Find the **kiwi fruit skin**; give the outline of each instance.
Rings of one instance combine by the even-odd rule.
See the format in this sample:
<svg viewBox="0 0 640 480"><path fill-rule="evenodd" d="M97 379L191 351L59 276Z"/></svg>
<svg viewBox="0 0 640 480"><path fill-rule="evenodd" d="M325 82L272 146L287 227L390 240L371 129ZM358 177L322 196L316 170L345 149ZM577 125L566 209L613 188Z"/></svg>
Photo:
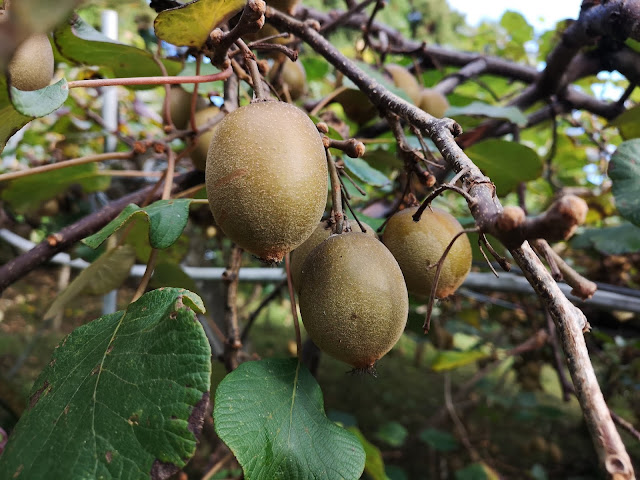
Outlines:
<svg viewBox="0 0 640 480"><path fill-rule="evenodd" d="M294 250L291 254L291 259L290 266L293 285L296 292L299 292L301 273L304 262L308 256L316 247L330 236L332 232L332 225L326 220L320 222L309 238ZM365 229L365 233L377 239L376 231L365 222L361 222ZM353 232L361 232L361 229L355 221L350 223Z"/></svg>
<svg viewBox="0 0 640 480"><path fill-rule="evenodd" d="M9 64L8 69L11 85L16 88L23 91L31 91L41 89L49 85L52 79L54 72L54 58L52 48L47 34L34 34L21 43L16 50Z"/></svg>
<svg viewBox="0 0 640 480"><path fill-rule="evenodd" d="M419 103L419 108L437 118L442 118L450 107L450 105L446 97L441 93L432 89L426 88L422 90Z"/></svg>
<svg viewBox="0 0 640 480"><path fill-rule="evenodd" d="M397 260L404 275L409 292L419 297L429 297L437 268L426 268L438 262L453 237L463 229L459 222L450 214L437 208L428 209L423 212L419 222L414 222L412 217L419 207L411 207L398 212L391 217L383 233L382 240ZM472 253L468 235L463 234L454 243L442 267L436 291L436 298L444 298L452 295L463 282L471 269Z"/></svg>
<svg viewBox="0 0 640 480"><path fill-rule="evenodd" d="M269 263L279 262L289 252L305 241L315 229L323 214L327 199L328 177L325 149L315 125L303 111L292 105L281 102L266 101L253 103L239 108L224 118L215 128L208 153L205 175L209 204L215 220L226 235L240 247Z"/></svg>
<svg viewBox="0 0 640 480"><path fill-rule="evenodd" d="M402 272L393 256L380 241L365 233L352 232L331 236L312 251L305 261L302 269L299 302L302 319L307 333L321 350L359 370L368 370L397 343L405 328L408 314L408 296Z"/></svg>
<svg viewBox="0 0 640 480"><path fill-rule="evenodd" d="M281 83L287 86L291 99L295 101L303 95L306 91L306 73L300 61L292 61L285 57L280 76ZM283 96L284 92L281 87L279 90L279 95L284 98ZM274 67L273 71L276 73L278 69Z"/></svg>
<svg viewBox="0 0 640 480"><path fill-rule="evenodd" d="M197 138L193 149L190 154L193 163L195 168L202 171L205 171L208 152L215 128L216 130L217 124L210 129L204 132ZM210 121L214 117L220 113L220 109L214 106L210 106L196 112L194 116L197 127L201 127Z"/></svg>
<svg viewBox="0 0 640 480"><path fill-rule="evenodd" d="M418 104L421 98L422 88L415 77L405 68L396 64L385 64L385 70L390 74L395 85L405 91L414 104Z"/></svg>
<svg viewBox="0 0 640 480"><path fill-rule="evenodd" d="M171 89L169 101L169 108L172 121L176 128L180 129L184 129L188 128L189 124L191 108L191 101L192 95L179 86L173 86ZM208 103L203 97L198 96L196 100L196 111L201 110L207 107Z"/></svg>

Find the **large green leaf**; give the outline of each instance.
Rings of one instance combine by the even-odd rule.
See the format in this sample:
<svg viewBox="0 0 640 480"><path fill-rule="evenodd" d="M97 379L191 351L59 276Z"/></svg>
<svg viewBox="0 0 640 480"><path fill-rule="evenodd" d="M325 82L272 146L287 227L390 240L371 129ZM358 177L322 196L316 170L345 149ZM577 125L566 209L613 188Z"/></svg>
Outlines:
<svg viewBox="0 0 640 480"><path fill-rule="evenodd" d="M201 47L207 40L211 31L243 8L247 0L196 0L189 3L161 12L155 19L154 26L157 37L170 43L178 46Z"/></svg>
<svg viewBox="0 0 640 480"><path fill-rule="evenodd" d="M527 123L527 119L521 111L515 107L507 107L492 105L485 103L475 101L465 106L459 107L450 107L446 113L448 117L453 117L461 115L478 116L507 120L519 126L525 126Z"/></svg>
<svg viewBox="0 0 640 480"><path fill-rule="evenodd" d="M153 248L163 249L167 248L177 241L185 227L188 220L189 206L193 199L173 199L157 201L147 207L141 208L134 204L129 205L113 220L98 232L84 239L83 243L92 248L97 248L110 236L135 218L143 218L149 222L149 242Z"/></svg>
<svg viewBox="0 0 640 480"><path fill-rule="evenodd" d="M48 479L113 478L141 479L165 478L184 465L195 452L197 434L201 428L209 397L211 365L209 343L192 309L203 311L201 299L189 291L167 288L150 292L124 310L104 316L73 331L60 345L32 388L28 409L20 419L0 460L0 478Z"/></svg>
<svg viewBox="0 0 640 480"><path fill-rule="evenodd" d="M605 254L616 255L621 255L640 251L640 228L632 224L628 223L620 226L599 228L589 228L582 231L571 240L572 247L577 248L593 248Z"/></svg>
<svg viewBox="0 0 640 480"><path fill-rule="evenodd" d="M521 144L504 140L490 139L474 145L464 150L474 163L495 183L498 195L504 195L515 189L520 182L524 182L538 178L542 174L543 164L537 153L530 148Z"/></svg>
<svg viewBox="0 0 640 480"><path fill-rule="evenodd" d="M23 91L19 90L14 87L10 87L10 95L13 105L17 111L24 115L34 117L41 117L53 112L63 105L68 96L69 90L66 79L64 78L54 84L38 90L30 91Z"/></svg>
<svg viewBox="0 0 640 480"><path fill-rule="evenodd" d="M621 137L625 140L632 139L640 137L640 105L627 110L614 119L610 124L610 125L618 127Z"/></svg>
<svg viewBox="0 0 640 480"><path fill-rule="evenodd" d="M36 175L32 175L15 179L10 182L7 188L3 189L0 197L20 213L32 211L38 208L42 202L51 198L65 191L72 185L81 186L85 192L92 192L104 190L109 187L111 177L100 174L96 163L90 163L63 168Z"/></svg>
<svg viewBox="0 0 640 480"><path fill-rule="evenodd" d="M329 420L325 415L321 390L308 370L294 359L272 359L260 361L243 363L220 383L215 393L214 420L217 433L233 452L243 468L247 480L295 479L299 480L338 479L354 480L359 478L365 466L365 453L361 444L355 436Z"/></svg>
<svg viewBox="0 0 640 480"><path fill-rule="evenodd" d="M104 67L110 71L110 75L117 77L142 77L162 75L162 71L155 61L153 55L148 51L120 43L103 35L76 15L69 21L57 28L54 33L54 40L61 55L68 59L78 63ZM169 75L176 75L182 68L180 61L162 60Z"/></svg>
<svg viewBox="0 0 640 480"><path fill-rule="evenodd" d="M84 292L88 294L99 295L104 294L121 286L128 277L131 268L135 262L135 249L128 245L123 245L107 252L101 256L75 278L56 298L44 316L44 318L51 318L63 310L67 304L72 301L79 295Z"/></svg>
<svg viewBox="0 0 640 480"><path fill-rule="evenodd" d="M7 140L25 125L32 120L32 117L24 115L17 111L13 105L10 98L6 78L4 74L0 74L0 151L1 153L6 144Z"/></svg>
<svg viewBox="0 0 640 480"><path fill-rule="evenodd" d="M377 438L395 448L400 448L404 443L409 433L403 425L395 421L391 421L381 425L376 434Z"/></svg>
<svg viewBox="0 0 640 480"><path fill-rule="evenodd" d="M343 158L345 165L353 174L366 183L373 186L383 186L389 184L390 180L384 174L370 166L366 161L360 158L351 158L345 155Z"/></svg>
<svg viewBox="0 0 640 480"><path fill-rule="evenodd" d="M636 225L640 226L640 139L635 139L624 142L618 146L617 151L612 155L608 170L608 174L612 181L612 190L618 210L622 216Z"/></svg>

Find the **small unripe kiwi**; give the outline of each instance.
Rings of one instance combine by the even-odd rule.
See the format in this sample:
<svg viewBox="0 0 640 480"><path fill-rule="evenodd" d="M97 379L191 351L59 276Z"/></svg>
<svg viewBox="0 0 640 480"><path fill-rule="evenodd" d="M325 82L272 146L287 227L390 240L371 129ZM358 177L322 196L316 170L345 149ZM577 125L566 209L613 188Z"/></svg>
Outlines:
<svg viewBox="0 0 640 480"><path fill-rule="evenodd" d="M426 112L437 118L442 118L450 106L450 105L446 97L441 93L432 89L426 88L422 89L419 103L419 107Z"/></svg>
<svg viewBox="0 0 640 480"><path fill-rule="evenodd" d="M376 117L378 110L370 101L366 94L357 89L346 89L334 97L334 101L341 104L345 115L351 120L359 124L363 124Z"/></svg>
<svg viewBox="0 0 640 480"><path fill-rule="evenodd" d="M300 61L296 61L294 62L285 57L280 76L281 85L286 85L290 96L292 100L296 100L304 94L306 89L306 73ZM279 68L275 67L272 71L274 72L271 80L273 81ZM279 93L282 98L283 92L283 88L279 88Z"/></svg>
<svg viewBox="0 0 640 480"><path fill-rule="evenodd" d="M420 101L422 88L414 76L405 68L399 65L393 64L385 64L385 70L390 74L395 85L405 91L414 104L418 104Z"/></svg>
<svg viewBox="0 0 640 480"><path fill-rule="evenodd" d="M206 167L206 162L210 144L213 137L213 133L217 125L201 134L197 139L193 149L190 154L193 163L196 169L204 171ZM213 106L201 110L196 112L194 116L197 127L201 127L209 122L214 117L220 113L220 108Z"/></svg>
<svg viewBox="0 0 640 480"><path fill-rule="evenodd" d="M181 129L186 129L189 123L191 108L191 102L192 94L186 91L178 85L171 88L169 103L169 108L172 121L176 128ZM207 107L208 103L203 97L198 96L196 100L196 111L197 111Z"/></svg>
<svg viewBox="0 0 640 480"><path fill-rule="evenodd" d="M446 248L457 233L463 230L459 222L450 214L438 208L428 209L423 212L419 222L414 222L412 217L419 207L411 207L394 214L389 220L383 234L382 240L397 260L402 270L409 292L421 297L429 297L437 268L426 268L439 261ZM452 295L463 282L471 269L472 253L467 235L463 234L456 240L443 263L436 291L436 298L444 298Z"/></svg>
<svg viewBox="0 0 640 480"><path fill-rule="evenodd" d="M293 285L296 291L299 291L302 267L310 252L314 250L316 247L330 236L332 232L332 227L327 220L320 222L309 238L294 250L291 254L291 266L290 264ZM365 233L377 239L377 235L374 229L364 222L361 222L365 229ZM361 232L361 229L355 221L350 223L353 232Z"/></svg>
<svg viewBox="0 0 640 480"><path fill-rule="evenodd" d="M30 91L37 90L48 86L52 79L54 71L54 56L47 34L36 34L29 37L18 46L9 64L8 69L11 85L19 90Z"/></svg>
<svg viewBox="0 0 640 480"><path fill-rule="evenodd" d="M364 233L351 232L331 236L310 253L303 265L299 298L301 316L307 333L322 351L360 370L368 370L395 345L405 328L408 312L408 296L402 273L395 259L380 241Z"/></svg>
<svg viewBox="0 0 640 480"><path fill-rule="evenodd" d="M305 241L316 227L322 216L326 204L328 175L325 150L320 136L314 124L303 111L292 105L281 102L266 101L253 103L239 108L226 116L214 130L206 164L206 186L209 204L217 224L230 239L249 252L268 262L280 262L283 256Z"/></svg>

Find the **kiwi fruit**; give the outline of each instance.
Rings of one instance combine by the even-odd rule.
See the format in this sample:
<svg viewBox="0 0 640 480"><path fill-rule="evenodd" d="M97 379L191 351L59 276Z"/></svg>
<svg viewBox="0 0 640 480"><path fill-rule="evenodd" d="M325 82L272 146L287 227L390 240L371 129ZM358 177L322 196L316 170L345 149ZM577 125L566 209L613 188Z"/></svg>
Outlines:
<svg viewBox="0 0 640 480"><path fill-rule="evenodd" d="M412 217L419 207L409 207L391 216L381 239L397 260L404 275L409 292L422 298L429 297L435 277L436 268L427 268L439 261L446 248L457 233L463 230L459 222L450 214L437 208L428 209L423 212L419 222L414 222ZM471 269L472 253L468 236L464 233L456 240L443 263L436 291L436 298L444 298L452 295L463 282Z"/></svg>
<svg viewBox="0 0 640 480"><path fill-rule="evenodd" d="M229 238L239 246L263 260L271 263L281 261L284 255L303 243L311 234L322 217L327 200L328 178L325 149L315 125L303 111L288 103L269 101L259 101L239 108L225 117L214 130L206 162L206 188L210 207L216 223Z"/></svg>
<svg viewBox="0 0 640 480"><path fill-rule="evenodd" d="M299 291L302 266L310 252L331 235L332 231L332 227L328 220L320 222L309 238L294 250L291 254L291 275L294 288L297 292ZM361 222L365 229L365 233L377 239L377 235L374 229L365 223ZM356 222L350 222L352 231L357 232L361 232L360 228Z"/></svg>
<svg viewBox="0 0 640 480"><path fill-rule="evenodd" d="M425 88L421 91L420 100L418 106L423 110L433 116L439 118L443 117L450 106L446 96L436 90Z"/></svg>
<svg viewBox="0 0 640 480"><path fill-rule="evenodd" d="M171 89L169 101L169 108L172 121L176 128L180 129L184 129L188 128L189 124L191 108L191 101L192 95L179 86L173 86ZM196 100L196 111L206 108L209 104L203 97L198 96Z"/></svg>
<svg viewBox="0 0 640 480"><path fill-rule="evenodd" d="M282 87L278 92L282 98L284 94L284 86L286 85L290 96L292 100L296 100L304 94L306 90L306 73L300 61L292 61L288 58L285 57L281 69L282 69L280 75L277 75L279 68L275 67L272 70L273 74L272 75L271 81L276 80L278 76Z"/></svg>
<svg viewBox="0 0 640 480"><path fill-rule="evenodd" d="M385 69L392 79L395 85L401 89L407 94L414 104L418 104L420 101L422 88L414 76L405 68L396 64L385 64Z"/></svg>
<svg viewBox="0 0 640 480"><path fill-rule="evenodd" d="M339 103L340 103L347 118L360 125L364 124L376 117L378 113L377 109L365 94L361 91L357 89L345 89L334 97L333 101Z"/></svg>
<svg viewBox="0 0 640 480"><path fill-rule="evenodd" d="M195 168L204 172L206 165L207 157L209 148L213 135L213 133L217 125L199 135L192 150L190 155ZM194 114L196 125L199 128L205 125L214 117L220 113L220 108L213 106L200 110Z"/></svg>
<svg viewBox="0 0 640 480"><path fill-rule="evenodd" d="M23 91L31 91L41 89L49 85L52 79L54 72L54 58L52 48L47 34L34 34L21 43L17 48L8 66L8 71L11 85L16 88Z"/></svg>
<svg viewBox="0 0 640 480"><path fill-rule="evenodd" d="M408 296L402 273L395 259L380 241L364 233L350 232L331 236L312 251L303 264L299 297L301 317L308 335L321 350L359 370L367 371L396 344L405 328L408 312Z"/></svg>

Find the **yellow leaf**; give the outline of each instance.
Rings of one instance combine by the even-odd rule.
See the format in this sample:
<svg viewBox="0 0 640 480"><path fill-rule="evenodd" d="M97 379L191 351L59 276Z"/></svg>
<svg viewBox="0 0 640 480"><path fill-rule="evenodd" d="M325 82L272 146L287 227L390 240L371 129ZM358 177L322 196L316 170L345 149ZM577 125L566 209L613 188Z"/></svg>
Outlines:
<svg viewBox="0 0 640 480"><path fill-rule="evenodd" d="M177 46L200 47L205 43L212 30L242 9L247 0L196 0L181 6L163 11L155 19L154 26L157 37Z"/></svg>

